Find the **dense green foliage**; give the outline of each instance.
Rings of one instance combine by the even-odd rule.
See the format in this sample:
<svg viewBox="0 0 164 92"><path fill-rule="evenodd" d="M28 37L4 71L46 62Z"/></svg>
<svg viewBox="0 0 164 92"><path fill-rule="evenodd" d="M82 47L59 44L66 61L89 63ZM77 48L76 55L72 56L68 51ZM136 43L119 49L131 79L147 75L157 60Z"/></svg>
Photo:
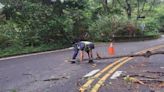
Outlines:
<svg viewBox="0 0 164 92"><path fill-rule="evenodd" d="M48 50L70 46L73 39L78 38L86 40L108 41L114 37L127 36L132 37L146 35L144 36L151 35L158 35L158 30L163 31L164 29L164 16L163 12L164 4L158 0L99 0L1 0L0 2L5 5L3 12L1 15L5 15L5 19L3 16L3 20L0 16L0 55L17 54L40 51L44 50ZM144 33L140 26L141 24L145 24Z"/></svg>

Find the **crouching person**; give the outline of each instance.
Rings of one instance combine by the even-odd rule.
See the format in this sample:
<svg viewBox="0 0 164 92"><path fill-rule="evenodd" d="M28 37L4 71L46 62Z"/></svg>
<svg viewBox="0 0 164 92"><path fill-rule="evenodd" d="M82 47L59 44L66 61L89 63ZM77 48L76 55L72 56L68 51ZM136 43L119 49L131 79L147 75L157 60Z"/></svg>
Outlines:
<svg viewBox="0 0 164 92"><path fill-rule="evenodd" d="M84 57L84 53L85 51L88 55L89 61L88 63L94 63L92 59L93 59L93 52L92 51L95 47L93 43L88 41L75 41L73 45L74 49L74 53L72 59L76 59L76 58L79 52L80 54L80 62L82 62Z"/></svg>

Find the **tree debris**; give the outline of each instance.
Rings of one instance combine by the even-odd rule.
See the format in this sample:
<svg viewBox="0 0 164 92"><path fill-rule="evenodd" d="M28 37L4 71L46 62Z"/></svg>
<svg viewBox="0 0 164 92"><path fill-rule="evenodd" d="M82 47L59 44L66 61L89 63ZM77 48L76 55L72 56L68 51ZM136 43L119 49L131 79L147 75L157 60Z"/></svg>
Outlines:
<svg viewBox="0 0 164 92"><path fill-rule="evenodd" d="M164 82L164 80L156 79L143 79L140 81L142 81L147 84L154 83L159 83L157 84L162 83Z"/></svg>
<svg viewBox="0 0 164 92"><path fill-rule="evenodd" d="M157 77L145 75L137 74L135 75L130 75L130 77L139 77L151 79L158 79L160 77L155 76Z"/></svg>
<svg viewBox="0 0 164 92"><path fill-rule="evenodd" d="M64 79L68 79L68 77L63 76L61 77L52 77L48 79L42 80L45 81L54 81Z"/></svg>
<svg viewBox="0 0 164 92"><path fill-rule="evenodd" d="M153 55L162 54L164 54L164 51L157 51L155 52L147 51L144 53L137 54L133 54L121 55L117 56L105 57L101 57L98 53L97 58L93 58L92 60L98 60L111 59L119 58L126 57L143 57L148 58ZM87 61L90 59L83 59L83 61Z"/></svg>
<svg viewBox="0 0 164 92"><path fill-rule="evenodd" d="M24 73L21 75L33 75L30 73Z"/></svg>
<svg viewBox="0 0 164 92"><path fill-rule="evenodd" d="M132 77L129 76L129 75L125 77L124 76L124 80L128 82L134 83L138 83L144 85L144 84L145 83L140 80L136 78Z"/></svg>
<svg viewBox="0 0 164 92"><path fill-rule="evenodd" d="M148 73L158 74L158 76L164 76L164 72L157 72L159 71L155 72L151 71L145 71Z"/></svg>
<svg viewBox="0 0 164 92"><path fill-rule="evenodd" d="M163 82L159 84L158 87L163 88L164 88L164 82Z"/></svg>

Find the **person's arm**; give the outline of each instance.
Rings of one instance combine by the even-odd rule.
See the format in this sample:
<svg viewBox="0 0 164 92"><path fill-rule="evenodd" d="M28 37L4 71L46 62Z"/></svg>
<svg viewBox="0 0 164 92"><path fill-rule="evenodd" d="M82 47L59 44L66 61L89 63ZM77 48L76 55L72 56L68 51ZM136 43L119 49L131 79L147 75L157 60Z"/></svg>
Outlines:
<svg viewBox="0 0 164 92"><path fill-rule="evenodd" d="M80 50L80 62L84 61L83 60L84 55L84 51Z"/></svg>

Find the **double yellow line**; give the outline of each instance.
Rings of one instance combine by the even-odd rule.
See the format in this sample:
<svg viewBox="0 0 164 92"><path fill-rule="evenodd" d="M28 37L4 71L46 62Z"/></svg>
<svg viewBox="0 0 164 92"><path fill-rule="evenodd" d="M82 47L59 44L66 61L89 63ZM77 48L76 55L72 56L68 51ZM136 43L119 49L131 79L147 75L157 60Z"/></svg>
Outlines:
<svg viewBox="0 0 164 92"><path fill-rule="evenodd" d="M111 73L112 74L119 68L127 62L133 59L132 57L126 57L122 58L116 61L111 64L110 64L103 69L98 73L90 79L84 84L80 87L79 91L81 92L85 92L86 90L90 89L91 85L94 81L95 79L99 79L98 82L94 85L90 91L91 92L97 92L99 89L103 84L110 75L111 77ZM136 53L137 54L143 53L149 50L149 51L153 51L164 47L164 45L161 45L147 49L141 51ZM104 74L102 73L105 73L105 75L100 79L99 80L100 75Z"/></svg>

